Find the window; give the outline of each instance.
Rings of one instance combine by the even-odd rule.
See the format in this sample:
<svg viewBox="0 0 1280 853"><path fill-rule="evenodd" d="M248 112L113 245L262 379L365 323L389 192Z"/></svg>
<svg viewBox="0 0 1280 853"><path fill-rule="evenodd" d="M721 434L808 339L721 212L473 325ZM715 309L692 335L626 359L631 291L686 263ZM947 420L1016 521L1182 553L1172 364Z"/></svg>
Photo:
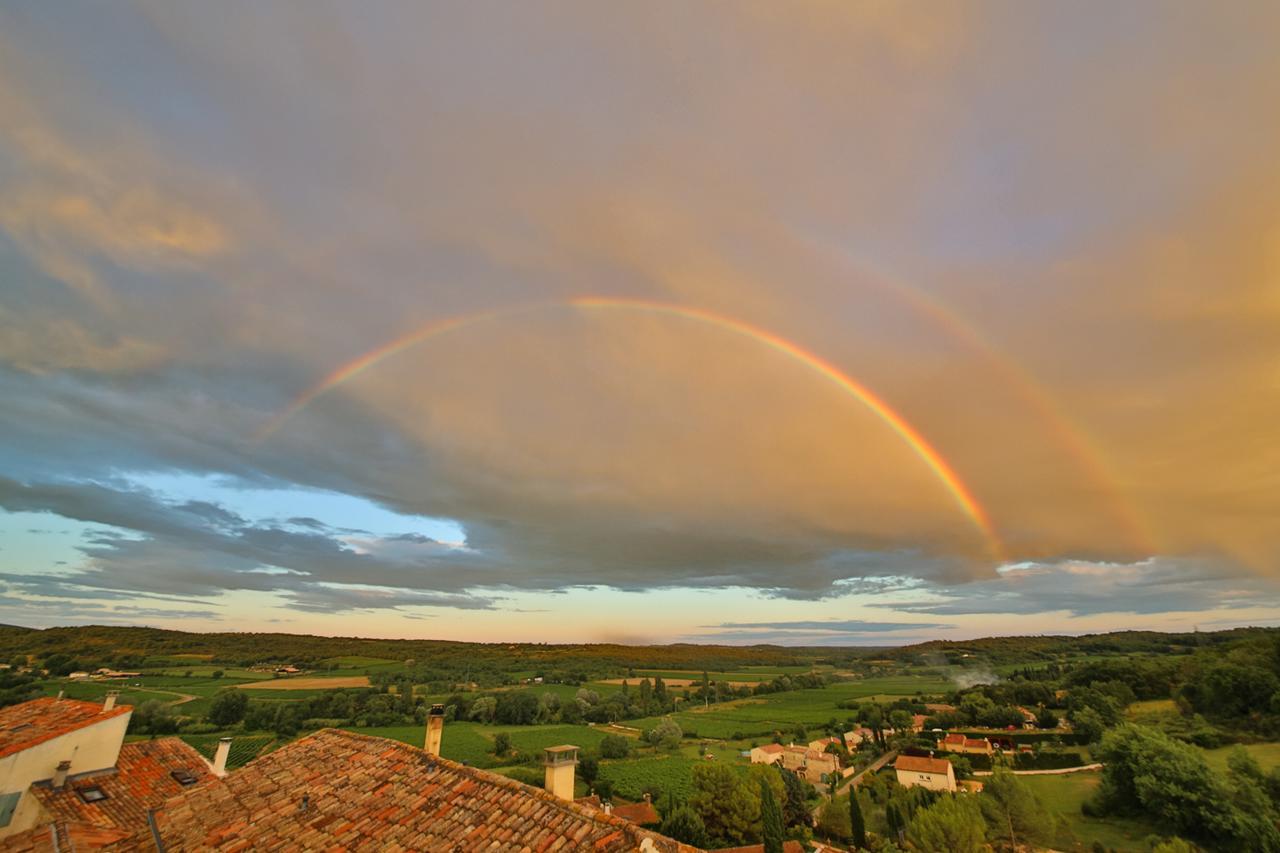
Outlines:
<svg viewBox="0 0 1280 853"><path fill-rule="evenodd" d="M14 813L22 796L22 791L12 793L0 794L0 828L7 827L10 823Z"/></svg>
<svg viewBox="0 0 1280 853"><path fill-rule="evenodd" d="M76 788L77 793L84 802L89 803L99 802L108 798L106 793L99 787L95 785Z"/></svg>
<svg viewBox="0 0 1280 853"><path fill-rule="evenodd" d="M186 786L194 784L199 780L194 775L187 770L183 769L175 770L170 773L171 777L181 785Z"/></svg>

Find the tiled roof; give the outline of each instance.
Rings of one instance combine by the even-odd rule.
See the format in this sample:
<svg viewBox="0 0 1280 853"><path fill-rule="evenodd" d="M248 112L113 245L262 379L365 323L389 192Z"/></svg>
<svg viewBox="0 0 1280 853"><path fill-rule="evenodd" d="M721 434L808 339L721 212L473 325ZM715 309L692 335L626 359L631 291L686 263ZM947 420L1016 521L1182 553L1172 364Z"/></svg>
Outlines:
<svg viewBox="0 0 1280 853"><path fill-rule="evenodd" d="M104 712L102 703L65 699L42 698L0 709L0 758L19 752L72 731L128 713L132 710L131 706L118 705L110 711Z"/></svg>
<svg viewBox="0 0 1280 853"><path fill-rule="evenodd" d="M562 851L593 850L602 853L637 850L646 838L661 853L697 850L642 829L618 817L555 798L552 794L503 777L436 757L399 742L326 728L255 760L218 782L189 789L168 801L155 820L166 851L239 851L263 849L316 850ZM139 832L121 848L152 849L150 832Z"/></svg>
<svg viewBox="0 0 1280 853"><path fill-rule="evenodd" d="M656 824L661 822L661 816L649 801L635 803L615 805L612 810L612 814L639 825Z"/></svg>
<svg viewBox="0 0 1280 853"><path fill-rule="evenodd" d="M946 775L950 764L944 759L905 755L900 755L895 762L895 769L913 772Z"/></svg>
<svg viewBox="0 0 1280 853"><path fill-rule="evenodd" d="M772 754L777 754L783 752L784 748L781 744L771 743L756 748L764 752Z"/></svg>
<svg viewBox="0 0 1280 853"><path fill-rule="evenodd" d="M964 734L954 733L945 735L942 743L949 745L964 745L967 739Z"/></svg>
<svg viewBox="0 0 1280 853"><path fill-rule="evenodd" d="M130 833L123 830L99 827L81 823L57 821L5 838L2 844L5 853L77 853L81 851L97 851L129 837Z"/></svg>
<svg viewBox="0 0 1280 853"><path fill-rule="evenodd" d="M213 777L208 765L196 750L176 737L130 743L122 745L115 769L71 778L62 789L54 789L46 784L34 785L32 791L46 811L56 820L82 823L93 826L121 828L132 832L146 827L146 810L161 806L165 800L192 787L183 785L171 775L174 771L187 773L196 780L192 785L200 785ZM105 799L87 803L77 791L89 786L96 786L106 795Z"/></svg>

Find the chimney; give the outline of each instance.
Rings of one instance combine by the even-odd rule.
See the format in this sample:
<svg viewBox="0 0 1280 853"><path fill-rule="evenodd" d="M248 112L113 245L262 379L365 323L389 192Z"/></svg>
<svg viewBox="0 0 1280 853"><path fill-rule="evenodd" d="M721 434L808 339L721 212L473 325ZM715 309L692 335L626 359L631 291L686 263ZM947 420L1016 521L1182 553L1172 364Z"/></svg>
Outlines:
<svg viewBox="0 0 1280 853"><path fill-rule="evenodd" d="M212 770L213 774L218 777L225 777L227 774L226 766L232 740L230 737L224 737L219 739L213 763Z"/></svg>
<svg viewBox="0 0 1280 853"><path fill-rule="evenodd" d="M602 803L602 809L606 815L611 815L613 811L613 805L610 801L606 801Z"/></svg>
<svg viewBox="0 0 1280 853"><path fill-rule="evenodd" d="M425 742L424 749L427 754L434 756L440 755L444 717L444 704L433 704L428 712Z"/></svg>
<svg viewBox="0 0 1280 853"><path fill-rule="evenodd" d="M63 760L58 763L51 784L54 789L61 789L65 784L71 765L71 760Z"/></svg>
<svg viewBox="0 0 1280 853"><path fill-rule="evenodd" d="M106 695L103 705L103 713L108 712L114 709L120 691L109 691Z"/></svg>
<svg viewBox="0 0 1280 853"><path fill-rule="evenodd" d="M651 795L648 791L643 794L645 804L651 804Z"/></svg>
<svg viewBox="0 0 1280 853"><path fill-rule="evenodd" d="M65 689L60 689L57 694L56 700L63 700L65 693Z"/></svg>
<svg viewBox="0 0 1280 853"><path fill-rule="evenodd" d="M544 757L546 790L558 798L570 801L574 800L575 768L578 762L579 747L570 745L563 745L546 748Z"/></svg>

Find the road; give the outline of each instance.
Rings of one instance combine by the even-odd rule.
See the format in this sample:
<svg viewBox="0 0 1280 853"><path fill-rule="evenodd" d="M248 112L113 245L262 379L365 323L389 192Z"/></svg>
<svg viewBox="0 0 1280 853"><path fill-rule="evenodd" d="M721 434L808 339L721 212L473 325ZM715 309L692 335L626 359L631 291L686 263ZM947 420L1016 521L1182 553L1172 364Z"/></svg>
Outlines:
<svg viewBox="0 0 1280 853"><path fill-rule="evenodd" d="M897 750L892 750L882 755L862 770L841 781L836 790L837 796L851 785L855 785L866 774L876 772L893 760L897 755ZM812 813L814 820L818 819L823 805L825 804L825 799ZM830 800L830 795L825 798Z"/></svg>

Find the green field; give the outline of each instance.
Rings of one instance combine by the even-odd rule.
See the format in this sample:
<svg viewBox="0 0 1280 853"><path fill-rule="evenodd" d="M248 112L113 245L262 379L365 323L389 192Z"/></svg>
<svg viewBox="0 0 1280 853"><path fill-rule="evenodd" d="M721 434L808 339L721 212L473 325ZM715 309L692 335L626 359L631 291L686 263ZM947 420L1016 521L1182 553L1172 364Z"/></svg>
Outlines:
<svg viewBox="0 0 1280 853"><path fill-rule="evenodd" d="M1265 773L1276 767L1280 767L1280 743L1269 742L1243 745L1246 750L1259 764ZM1230 746L1211 750L1204 750L1205 758L1211 768L1220 773L1226 772L1228 757L1235 746Z"/></svg>
<svg viewBox="0 0 1280 853"><path fill-rule="evenodd" d="M686 732L695 732L702 737L731 738L738 734L743 738L769 737L775 731L785 732L801 724L807 727L823 726L833 718L842 723L853 714L850 710L837 707L840 702L877 696L903 697L923 693L939 693L949 689L951 683L941 678L903 675L862 679L834 684L825 688L784 692L683 710L673 716ZM632 726L646 729L656 725L659 717L626 722Z"/></svg>
<svg viewBox="0 0 1280 853"><path fill-rule="evenodd" d="M1060 775L1024 776L1023 781L1040 796L1049 810L1062 818L1062 826L1055 843L1055 848L1067 851L1089 850L1096 841L1108 848L1120 851L1147 851L1145 839L1152 834L1159 834L1158 827L1144 821L1118 818L1088 818L1081 813L1081 804L1092 795L1100 782L1100 774L1091 772Z"/></svg>

